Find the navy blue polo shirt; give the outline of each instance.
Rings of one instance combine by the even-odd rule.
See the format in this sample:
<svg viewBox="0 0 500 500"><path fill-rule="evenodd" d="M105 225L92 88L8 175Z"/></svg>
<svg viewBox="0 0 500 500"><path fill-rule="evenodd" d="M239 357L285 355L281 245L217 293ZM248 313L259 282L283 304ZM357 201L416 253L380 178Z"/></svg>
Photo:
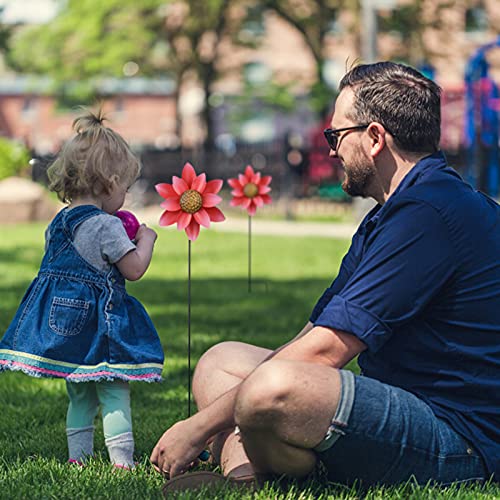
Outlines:
<svg viewBox="0 0 500 500"><path fill-rule="evenodd" d="M438 417L446 421L481 453L490 472L500 481L500 206L491 199L473 189L448 165L442 153L437 153L420 160L406 176L385 204L376 206L363 220L342 263L338 276L316 304L310 319L316 325L342 330L353 334L367 345L367 350L360 354L359 363L364 375L410 391L427 402Z"/></svg>

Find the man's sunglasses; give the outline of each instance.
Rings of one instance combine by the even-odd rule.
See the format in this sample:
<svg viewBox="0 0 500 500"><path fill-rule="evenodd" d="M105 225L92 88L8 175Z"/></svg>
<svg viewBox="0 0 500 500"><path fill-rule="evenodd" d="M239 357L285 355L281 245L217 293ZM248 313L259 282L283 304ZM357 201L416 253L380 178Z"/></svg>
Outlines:
<svg viewBox="0 0 500 500"><path fill-rule="evenodd" d="M334 151L336 151L341 132L352 130L359 130L367 128L369 124L361 125L337 129L333 129L329 128L324 130L324 135L327 141L330 148Z"/></svg>

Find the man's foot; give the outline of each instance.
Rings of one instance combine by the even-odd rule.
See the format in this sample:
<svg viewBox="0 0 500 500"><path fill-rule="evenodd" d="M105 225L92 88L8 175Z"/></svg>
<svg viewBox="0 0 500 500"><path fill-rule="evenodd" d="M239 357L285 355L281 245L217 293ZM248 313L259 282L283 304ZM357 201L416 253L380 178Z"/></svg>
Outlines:
<svg viewBox="0 0 500 500"><path fill-rule="evenodd" d="M236 478L230 477L225 477L221 474L209 471L195 471L197 472L188 473L178 476L166 482L162 489L163 494L166 498L170 493L190 490L194 490L205 487L215 487L228 486L247 489L253 491L259 489L259 483L254 475L240 476Z"/></svg>

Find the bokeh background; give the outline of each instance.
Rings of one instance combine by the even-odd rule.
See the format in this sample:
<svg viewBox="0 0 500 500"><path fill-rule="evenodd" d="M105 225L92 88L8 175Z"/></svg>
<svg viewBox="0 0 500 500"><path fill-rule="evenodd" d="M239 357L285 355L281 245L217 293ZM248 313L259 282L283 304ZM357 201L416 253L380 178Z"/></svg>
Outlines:
<svg viewBox="0 0 500 500"><path fill-rule="evenodd" d="M342 169L329 157L322 131L328 124L340 78L355 63L391 59L416 67L443 87L441 146L451 162L475 187L497 197L499 184L498 128L500 68L500 0L238 0L4 0L0 4L0 179L19 173L43 184L47 165L71 133L71 123L81 106L103 106L113 127L128 140L144 163L142 179L135 187L135 203L145 205L156 202L153 185L178 173L187 159L210 177L232 177L249 163L273 177L274 210L282 209L293 218L290 200L314 200L351 208L351 200L341 191Z"/></svg>

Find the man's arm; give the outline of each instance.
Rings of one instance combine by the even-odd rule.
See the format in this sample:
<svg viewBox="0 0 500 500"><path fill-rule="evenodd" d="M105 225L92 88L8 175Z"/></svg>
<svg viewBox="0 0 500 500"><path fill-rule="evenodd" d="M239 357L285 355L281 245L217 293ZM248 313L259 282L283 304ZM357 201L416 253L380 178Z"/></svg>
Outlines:
<svg viewBox="0 0 500 500"><path fill-rule="evenodd" d="M153 450L151 460L160 470L169 472L171 478L182 473L203 449L210 438L223 431L234 426L234 406L239 387L237 385L206 407L188 419L177 423L164 433ZM294 339L272 353L264 362L268 361L273 358L306 361L313 363L319 363L338 368L342 367L360 352L367 347L353 335L323 327L315 327L309 322Z"/></svg>
<svg viewBox="0 0 500 500"><path fill-rule="evenodd" d="M276 359L282 359L302 361L321 364L335 368L342 368L359 353L365 350L367 346L354 335L342 331L320 326L313 326L306 334L299 337L279 350L275 355Z"/></svg>

